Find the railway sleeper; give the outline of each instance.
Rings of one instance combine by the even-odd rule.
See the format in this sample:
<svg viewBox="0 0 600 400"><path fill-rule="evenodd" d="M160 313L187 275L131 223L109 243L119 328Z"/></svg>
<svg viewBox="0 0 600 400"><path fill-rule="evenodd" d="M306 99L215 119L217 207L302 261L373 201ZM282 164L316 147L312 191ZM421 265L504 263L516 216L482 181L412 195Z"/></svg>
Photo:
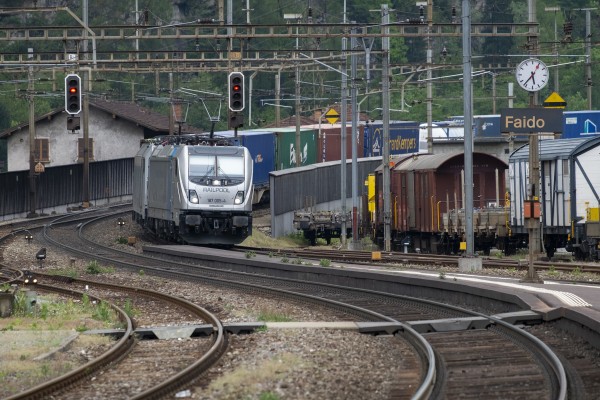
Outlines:
<svg viewBox="0 0 600 400"><path fill-rule="evenodd" d="M444 332L458 331L476 329L486 329L495 323L494 321L484 317L468 317L464 318L452 318L435 320L411 321L406 323L419 333ZM502 320L513 325L522 324L530 325L542 323L543 319L541 315L533 311L519 311L494 315L493 317L497 319Z"/></svg>

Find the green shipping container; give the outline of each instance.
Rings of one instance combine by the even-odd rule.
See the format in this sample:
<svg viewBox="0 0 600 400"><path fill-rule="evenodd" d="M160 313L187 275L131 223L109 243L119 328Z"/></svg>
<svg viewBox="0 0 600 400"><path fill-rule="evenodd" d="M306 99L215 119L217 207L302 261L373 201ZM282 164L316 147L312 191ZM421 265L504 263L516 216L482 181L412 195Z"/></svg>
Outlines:
<svg viewBox="0 0 600 400"><path fill-rule="evenodd" d="M296 144L296 130L294 126L289 128L269 128L276 134L276 169L281 170L296 167L296 156L295 152ZM317 145L317 131L313 129L300 128L300 141L301 145L300 152L300 165L304 166L316 163Z"/></svg>

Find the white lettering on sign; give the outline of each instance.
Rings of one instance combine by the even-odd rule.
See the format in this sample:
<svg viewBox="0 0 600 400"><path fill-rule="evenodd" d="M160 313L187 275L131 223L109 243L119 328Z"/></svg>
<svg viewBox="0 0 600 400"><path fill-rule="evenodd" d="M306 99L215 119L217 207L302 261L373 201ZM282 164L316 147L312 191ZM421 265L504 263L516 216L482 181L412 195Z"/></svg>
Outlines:
<svg viewBox="0 0 600 400"><path fill-rule="evenodd" d="M568 117L566 118L565 119L565 124L569 125L573 124L577 124L577 117Z"/></svg>
<svg viewBox="0 0 600 400"><path fill-rule="evenodd" d="M541 129L545 127L545 120L534 116L530 117L525 117L520 118L510 115L505 117L505 127L509 128L512 127L516 129L528 128L532 129L536 128Z"/></svg>

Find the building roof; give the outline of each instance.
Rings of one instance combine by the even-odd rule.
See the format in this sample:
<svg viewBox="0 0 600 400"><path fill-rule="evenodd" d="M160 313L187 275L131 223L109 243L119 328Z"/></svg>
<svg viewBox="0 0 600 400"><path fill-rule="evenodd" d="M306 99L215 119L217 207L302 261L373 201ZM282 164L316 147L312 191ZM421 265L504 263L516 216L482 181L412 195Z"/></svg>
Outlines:
<svg viewBox="0 0 600 400"><path fill-rule="evenodd" d="M262 129L268 130L268 128L285 127L296 127L296 115L282 119L278 125L274 122L265 126L259 128ZM308 125L317 124L319 121L315 121L312 117L300 116L300 125Z"/></svg>
<svg viewBox="0 0 600 400"><path fill-rule="evenodd" d="M539 160L568 159L575 155L583 152L590 148L598 146L600 143L600 136L596 135L592 137L585 137L565 139L559 139L541 140L539 143ZM529 156L529 145L526 144L513 152L510 156L510 161L523 160L528 160Z"/></svg>
<svg viewBox="0 0 600 400"><path fill-rule="evenodd" d="M158 134L165 134L169 132L169 116L161 114L138 105L134 103L118 102L95 99L90 101L90 107L101 110L110 114L115 118L120 118L131 121L137 125L156 132ZM8 137L21 131L27 130L29 126L28 121L0 132L0 138ZM64 108L58 108L36 118L36 123L54 119L61 115L66 115ZM203 132L201 129L193 127L187 124L182 124L182 134L198 134Z"/></svg>
<svg viewBox="0 0 600 400"><path fill-rule="evenodd" d="M138 105L134 103L126 102L118 102L94 99L90 102L90 106L103 110L117 117L129 120L143 127L159 133L169 133L169 117ZM196 128L184 123L182 126L182 134L198 134L204 132L200 129Z"/></svg>

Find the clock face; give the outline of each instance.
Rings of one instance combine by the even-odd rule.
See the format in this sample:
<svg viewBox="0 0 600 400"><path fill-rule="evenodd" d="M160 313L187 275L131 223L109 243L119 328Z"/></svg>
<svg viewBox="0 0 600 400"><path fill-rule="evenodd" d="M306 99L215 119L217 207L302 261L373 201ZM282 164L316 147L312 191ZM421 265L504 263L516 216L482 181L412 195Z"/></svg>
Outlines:
<svg viewBox="0 0 600 400"><path fill-rule="evenodd" d="M531 58L523 61L519 64L516 70L516 79L520 86L525 90L533 92L538 91L545 87L549 79L549 71L546 65L538 59Z"/></svg>

